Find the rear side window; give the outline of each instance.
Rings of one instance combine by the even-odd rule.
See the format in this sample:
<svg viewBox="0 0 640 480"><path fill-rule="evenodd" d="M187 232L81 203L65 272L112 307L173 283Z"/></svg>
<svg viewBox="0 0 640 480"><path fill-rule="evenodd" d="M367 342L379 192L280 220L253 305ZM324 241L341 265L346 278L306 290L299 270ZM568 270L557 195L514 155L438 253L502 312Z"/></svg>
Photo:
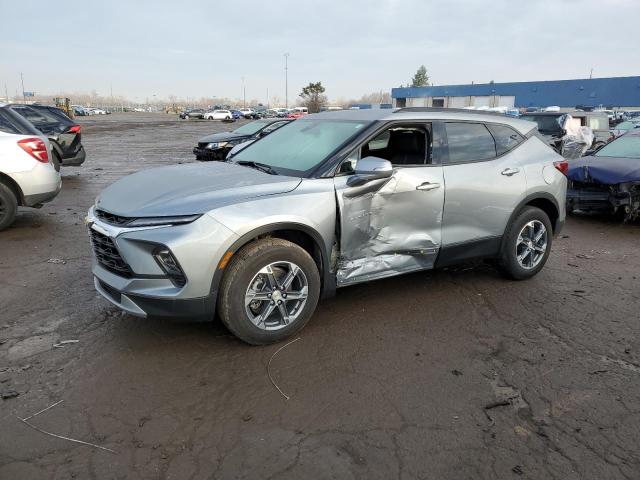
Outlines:
<svg viewBox="0 0 640 480"><path fill-rule="evenodd" d="M452 123L446 123L447 140L448 144L448 163L456 163L489 160L496 157L496 146L493 138L491 134L484 124L478 123Z"/></svg>
<svg viewBox="0 0 640 480"><path fill-rule="evenodd" d="M524 139L524 137L510 127L502 125L493 125L489 124L488 127L494 138L496 146L497 155L501 155L511 150L521 143Z"/></svg>

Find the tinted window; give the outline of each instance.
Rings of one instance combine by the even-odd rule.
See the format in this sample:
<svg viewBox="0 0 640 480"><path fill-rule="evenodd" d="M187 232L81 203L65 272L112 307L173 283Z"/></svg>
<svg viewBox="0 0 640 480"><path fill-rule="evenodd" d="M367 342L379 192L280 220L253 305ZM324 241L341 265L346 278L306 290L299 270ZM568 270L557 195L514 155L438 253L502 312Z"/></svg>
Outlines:
<svg viewBox="0 0 640 480"><path fill-rule="evenodd" d="M553 116L551 115L522 115L520 119L537 123L539 131L543 133L552 133L557 132L561 130L561 126L559 121L562 115Z"/></svg>
<svg viewBox="0 0 640 480"><path fill-rule="evenodd" d="M20 133L9 120L9 119L5 117L2 111L0 111L0 131L7 133L15 134L19 134Z"/></svg>
<svg viewBox="0 0 640 480"><path fill-rule="evenodd" d="M446 128L448 144L449 163L476 161L487 160L495 158L496 154L495 142L491 134L483 124L475 123L447 123Z"/></svg>
<svg viewBox="0 0 640 480"><path fill-rule="evenodd" d="M608 130L609 128L609 122L607 117L588 117L588 126L593 130Z"/></svg>
<svg viewBox="0 0 640 480"><path fill-rule="evenodd" d="M495 141L497 154L500 155L504 154L518 145L524 140L524 137L510 127L499 125L487 125L492 134Z"/></svg>

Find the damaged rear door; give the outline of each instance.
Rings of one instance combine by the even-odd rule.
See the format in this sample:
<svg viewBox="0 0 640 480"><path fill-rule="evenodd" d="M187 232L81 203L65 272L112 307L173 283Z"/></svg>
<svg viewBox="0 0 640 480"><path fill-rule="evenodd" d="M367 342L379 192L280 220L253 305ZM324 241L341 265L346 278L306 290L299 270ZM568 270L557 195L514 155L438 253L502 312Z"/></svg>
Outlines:
<svg viewBox="0 0 640 480"><path fill-rule="evenodd" d="M433 268L441 243L441 228L445 189L442 166L439 160L440 144L438 124L434 124L436 132L430 123L417 123L393 124L358 146L341 167L342 174L338 174L334 179L340 218L340 250L336 268L338 286L392 276L412 271ZM390 178L376 179L359 186L348 186L347 182L350 176L349 169L355 168L357 160L371 156L389 160L393 166L393 173Z"/></svg>

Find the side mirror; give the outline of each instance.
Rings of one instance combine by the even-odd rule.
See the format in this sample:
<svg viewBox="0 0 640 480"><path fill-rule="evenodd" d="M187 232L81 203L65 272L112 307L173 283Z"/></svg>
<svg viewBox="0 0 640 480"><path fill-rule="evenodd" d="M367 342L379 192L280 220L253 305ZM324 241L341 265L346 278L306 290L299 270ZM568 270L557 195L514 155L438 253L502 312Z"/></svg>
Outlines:
<svg viewBox="0 0 640 480"><path fill-rule="evenodd" d="M388 178L392 176L393 172L393 166L388 160L377 157L369 156L357 161L355 168L355 174L350 177L347 182L347 186L359 186L373 180Z"/></svg>

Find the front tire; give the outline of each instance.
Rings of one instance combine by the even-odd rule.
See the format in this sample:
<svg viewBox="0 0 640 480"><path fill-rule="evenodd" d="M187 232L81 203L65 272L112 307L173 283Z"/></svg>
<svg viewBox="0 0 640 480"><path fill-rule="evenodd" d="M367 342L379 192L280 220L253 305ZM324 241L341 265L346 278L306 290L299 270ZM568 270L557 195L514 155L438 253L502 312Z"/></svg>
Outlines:
<svg viewBox="0 0 640 480"><path fill-rule="evenodd" d="M539 208L528 206L523 209L508 227L504 237L499 263L500 270L506 277L517 280L523 280L535 276L543 267L547 260L551 250L553 232L551 223L547 214Z"/></svg>
<svg viewBox="0 0 640 480"><path fill-rule="evenodd" d="M311 256L299 246L286 240L269 238L256 241L246 246L236 253L229 264L222 281L218 301L218 312L225 326L237 337L247 343L254 345L264 345L278 342L302 329L314 313L320 294L320 277L317 266Z"/></svg>
<svg viewBox="0 0 640 480"><path fill-rule="evenodd" d="M1 231L9 227L13 222L15 218L17 210L17 199L14 193L7 185L0 183L0 231Z"/></svg>

